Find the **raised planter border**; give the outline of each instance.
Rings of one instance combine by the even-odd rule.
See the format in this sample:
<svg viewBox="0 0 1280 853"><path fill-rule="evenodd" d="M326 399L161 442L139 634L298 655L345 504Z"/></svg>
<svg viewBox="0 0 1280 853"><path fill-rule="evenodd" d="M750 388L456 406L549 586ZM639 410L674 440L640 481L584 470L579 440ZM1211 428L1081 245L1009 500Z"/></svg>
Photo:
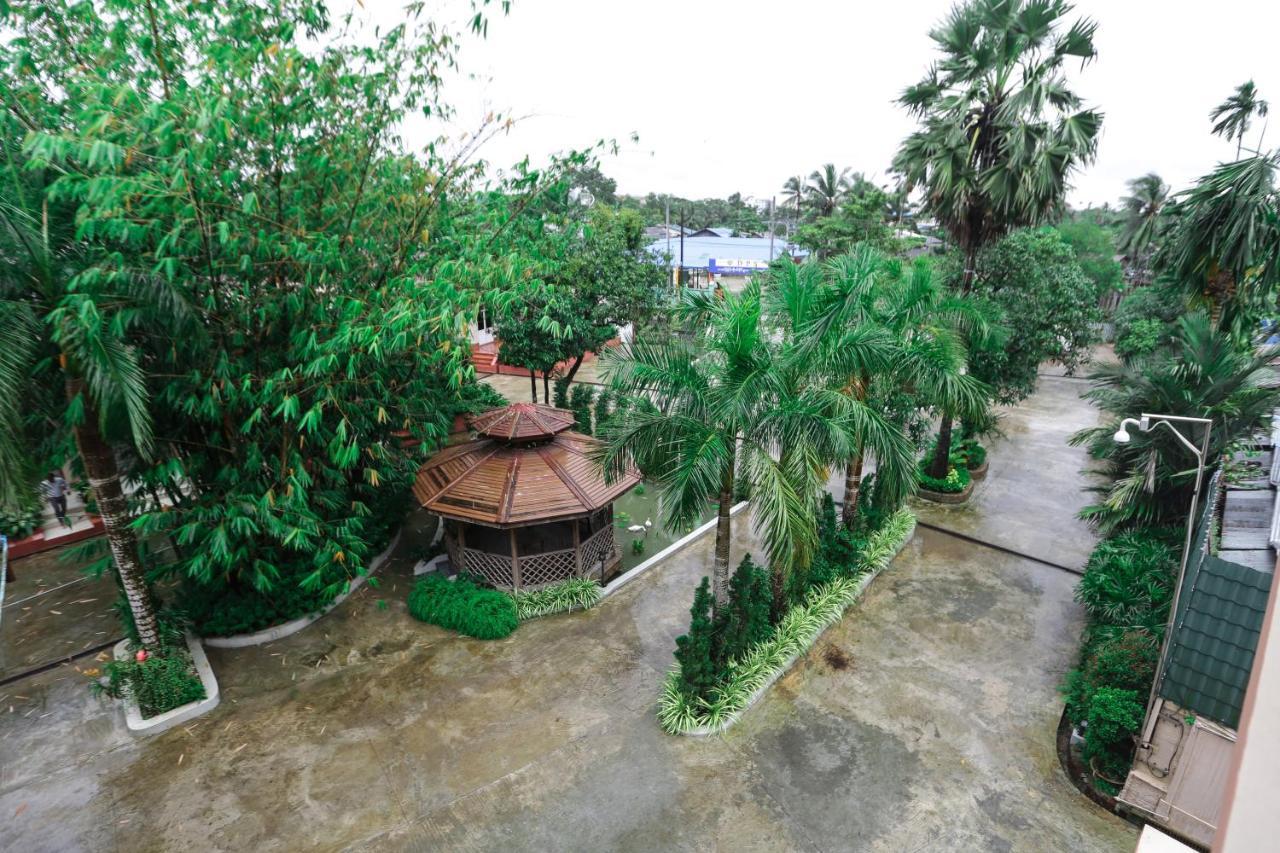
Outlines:
<svg viewBox="0 0 1280 853"><path fill-rule="evenodd" d="M220 702L219 686L199 638L187 633L186 642L206 694L204 699L184 704L154 717L144 718L137 702L127 693L123 698L127 728L134 734L146 736L158 734L213 710ZM125 660L129 659L128 640L122 640L113 647L113 655L116 660Z"/></svg>
<svg viewBox="0 0 1280 853"><path fill-rule="evenodd" d="M703 737L722 733L731 727L758 702L773 684L790 670L798 659L811 651L826 632L834 625L842 620L849 606L858 601L872 581L891 564L913 538L917 524L917 518L911 513L911 520L900 541L891 552L869 571L859 578L850 599L841 610L838 616L815 633L805 646L789 656L785 663L778 667L746 701L740 709L729 715L718 726L700 726L677 734L682 736Z"/></svg>
<svg viewBox="0 0 1280 853"><path fill-rule="evenodd" d="M936 492L919 486L916 495L920 498L935 503L947 505L958 505L966 503L973 491L975 481L971 480L961 492L953 493Z"/></svg>
<svg viewBox="0 0 1280 853"><path fill-rule="evenodd" d="M601 601L613 594L665 559L686 547L716 527L719 518L713 518L651 557L611 581L603 589L600 597ZM742 501L730 508L730 517L734 517L749 506L749 501Z"/></svg>
<svg viewBox="0 0 1280 853"><path fill-rule="evenodd" d="M287 637L304 629L343 603L355 592L385 563L399 543L403 528L400 528L385 549L371 560L369 568L365 574L359 576L350 582L348 590L337 597L319 612L305 616L256 632L225 637L203 637L204 644L216 648L241 648L264 644Z"/></svg>
<svg viewBox="0 0 1280 853"><path fill-rule="evenodd" d="M971 479L971 483L977 481L984 479L987 475L989 468L989 459L984 459L983 463L976 468L967 469Z"/></svg>

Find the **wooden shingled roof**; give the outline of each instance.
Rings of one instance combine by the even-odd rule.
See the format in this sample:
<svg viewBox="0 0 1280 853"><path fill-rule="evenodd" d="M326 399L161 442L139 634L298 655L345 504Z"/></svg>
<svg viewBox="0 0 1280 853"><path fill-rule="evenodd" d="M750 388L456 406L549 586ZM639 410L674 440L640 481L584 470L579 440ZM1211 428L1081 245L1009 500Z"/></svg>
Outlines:
<svg viewBox="0 0 1280 853"><path fill-rule="evenodd" d="M575 424L574 412L533 403L518 403L488 411L472 418L470 424L481 436L515 442L544 440L569 429Z"/></svg>
<svg viewBox="0 0 1280 853"><path fill-rule="evenodd" d="M516 527L584 516L605 507L640 482L639 474L634 471L608 485L589 453L599 444L595 439L572 431L559 431L541 443L530 444L527 435L523 435L515 418L506 421L494 419L493 424L508 423L508 435L500 439L484 436L440 451L419 469L413 489L415 497L426 510L455 520L500 527ZM557 413L563 410L540 407Z"/></svg>

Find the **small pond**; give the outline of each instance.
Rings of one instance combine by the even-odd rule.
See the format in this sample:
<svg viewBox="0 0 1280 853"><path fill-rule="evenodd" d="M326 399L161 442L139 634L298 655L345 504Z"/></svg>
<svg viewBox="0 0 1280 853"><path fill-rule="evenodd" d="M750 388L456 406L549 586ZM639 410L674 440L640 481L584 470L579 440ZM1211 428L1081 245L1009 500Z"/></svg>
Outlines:
<svg viewBox="0 0 1280 853"><path fill-rule="evenodd" d="M662 521L663 514L658 489L646 482L614 502L615 536L622 558L622 572L628 571L659 552L706 521L712 519L716 513L716 502L708 501L699 521L686 529L670 531L664 528ZM631 532L626 528L638 525L644 525L646 521L652 522L645 533ZM643 542L643 551L637 554L632 543L638 540Z"/></svg>

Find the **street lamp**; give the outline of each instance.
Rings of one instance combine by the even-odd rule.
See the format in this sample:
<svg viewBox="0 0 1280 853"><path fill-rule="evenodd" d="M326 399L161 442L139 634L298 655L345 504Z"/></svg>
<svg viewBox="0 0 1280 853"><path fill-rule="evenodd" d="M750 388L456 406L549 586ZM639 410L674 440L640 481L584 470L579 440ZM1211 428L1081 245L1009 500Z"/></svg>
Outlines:
<svg viewBox="0 0 1280 853"><path fill-rule="evenodd" d="M1183 582L1188 562L1197 512L1204 469L1206 464L1213 423L1212 419L1144 413L1138 418L1123 418L1112 439L1118 444L1128 444L1132 437L1126 427L1135 427L1142 432L1150 432L1163 424L1197 459L1197 468L1187 521L1182 557L1170 607L1170 612L1149 698L1142 740L1144 746L1149 745L1154 725L1153 713L1157 699L1157 690L1163 673L1164 663L1173 629ZM1203 428L1203 437L1199 447L1174 424L1198 425Z"/></svg>

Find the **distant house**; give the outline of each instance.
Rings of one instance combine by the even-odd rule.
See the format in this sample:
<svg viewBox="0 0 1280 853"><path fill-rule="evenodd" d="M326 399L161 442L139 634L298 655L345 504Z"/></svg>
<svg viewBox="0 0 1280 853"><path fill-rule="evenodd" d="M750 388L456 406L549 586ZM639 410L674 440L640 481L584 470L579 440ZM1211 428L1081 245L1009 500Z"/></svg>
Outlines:
<svg viewBox="0 0 1280 853"><path fill-rule="evenodd" d="M686 236L699 237L728 238L732 238L734 233L733 229L720 227L716 228L708 227L693 232Z"/></svg>
<svg viewBox="0 0 1280 853"><path fill-rule="evenodd" d="M644 236L652 240L669 237L679 237L682 233L689 237L693 232L693 230L677 224L666 225L664 224L659 224L646 227L643 232Z"/></svg>
<svg viewBox="0 0 1280 853"><path fill-rule="evenodd" d="M778 237L733 237L707 232L715 229L705 229L681 240L672 238L670 243L665 239L651 243L647 249L657 262L669 267L675 277L677 269L684 286L699 288L711 288L718 284L731 291L737 292L755 275L767 270L772 261L785 256L798 260L809 253Z"/></svg>

